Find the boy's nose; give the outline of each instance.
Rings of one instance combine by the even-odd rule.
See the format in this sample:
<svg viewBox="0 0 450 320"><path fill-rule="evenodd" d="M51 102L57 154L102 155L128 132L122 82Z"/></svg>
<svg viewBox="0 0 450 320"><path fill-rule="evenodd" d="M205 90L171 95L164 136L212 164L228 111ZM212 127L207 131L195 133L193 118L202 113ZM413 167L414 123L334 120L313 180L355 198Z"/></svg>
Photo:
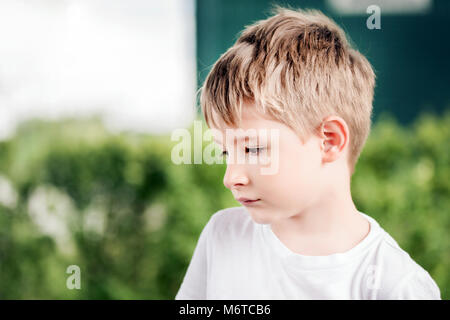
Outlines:
<svg viewBox="0 0 450 320"><path fill-rule="evenodd" d="M230 189L231 190L234 186L245 185L246 185L250 182L246 173L243 165L235 164L228 164L227 167L224 177L223 182L226 188Z"/></svg>

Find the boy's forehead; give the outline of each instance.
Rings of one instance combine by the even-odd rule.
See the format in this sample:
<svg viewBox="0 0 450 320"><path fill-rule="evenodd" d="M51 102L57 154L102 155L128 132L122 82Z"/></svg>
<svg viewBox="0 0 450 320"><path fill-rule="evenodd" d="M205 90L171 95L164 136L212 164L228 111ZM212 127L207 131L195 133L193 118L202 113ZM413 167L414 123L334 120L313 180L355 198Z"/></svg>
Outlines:
<svg viewBox="0 0 450 320"><path fill-rule="evenodd" d="M219 129L215 128L211 128L213 139L217 142L223 144L224 140L228 143L233 141L238 142L244 142L256 140L259 141L266 140L267 136L270 134L270 130L266 128L262 127L248 128L249 127L244 128L240 127L226 127Z"/></svg>
<svg viewBox="0 0 450 320"><path fill-rule="evenodd" d="M223 143L223 139L237 141L246 141L255 139L264 140L267 133L275 128L279 128L280 123L268 115L267 113L265 114L255 106L255 104L247 102L243 106L240 121L238 119L235 126L231 126L224 123L223 119L213 112L213 117L215 118L215 122L220 127L213 126L210 128L213 132L213 137L215 141Z"/></svg>

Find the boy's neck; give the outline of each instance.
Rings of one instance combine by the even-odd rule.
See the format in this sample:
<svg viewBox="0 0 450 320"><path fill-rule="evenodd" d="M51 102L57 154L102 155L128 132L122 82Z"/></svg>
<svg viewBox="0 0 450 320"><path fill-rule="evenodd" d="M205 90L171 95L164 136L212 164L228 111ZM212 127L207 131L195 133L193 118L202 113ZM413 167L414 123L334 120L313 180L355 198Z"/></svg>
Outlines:
<svg viewBox="0 0 450 320"><path fill-rule="evenodd" d="M296 215L271 224L271 229L284 245L294 252L299 254L308 255L328 255L347 251L354 247L364 239L369 232L370 226L368 220L358 212L351 198L350 189L348 186L348 190L334 191L333 193L324 195L324 199L319 199L314 207L309 207Z"/></svg>

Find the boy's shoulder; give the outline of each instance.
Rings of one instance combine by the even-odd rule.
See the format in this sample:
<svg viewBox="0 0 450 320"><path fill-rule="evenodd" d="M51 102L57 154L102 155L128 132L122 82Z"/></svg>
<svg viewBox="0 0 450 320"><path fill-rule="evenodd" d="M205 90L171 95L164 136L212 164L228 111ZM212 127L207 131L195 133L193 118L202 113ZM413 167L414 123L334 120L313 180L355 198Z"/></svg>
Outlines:
<svg viewBox="0 0 450 320"><path fill-rule="evenodd" d="M374 229L374 233L372 236L371 244L369 244L367 249L371 252L372 264L379 269L389 273L394 278L400 278L406 274L412 273L423 268L404 250L399 245L393 237L381 227L375 219L364 214L371 221L371 225ZM212 215L210 219L211 229L214 235L219 236L223 239L226 237L236 239L238 235L243 236L253 233L257 225L252 219L246 208L241 206L231 207L219 210Z"/></svg>
<svg viewBox="0 0 450 320"><path fill-rule="evenodd" d="M249 230L254 229L254 223L245 207L237 206L239 207L231 207L220 210L214 213L210 218L211 230L215 237L219 237L223 238L232 236L233 237L240 235L241 236L248 234Z"/></svg>
<svg viewBox="0 0 450 320"><path fill-rule="evenodd" d="M377 298L382 299L391 299L426 298L433 297L439 299L439 289L429 273L412 258L406 251L402 249L392 236L383 229L374 218L364 215L369 218L374 231L366 248L367 255L363 255L365 262L365 269L372 274L368 279L379 278L378 284L374 283L377 288ZM251 242L255 240L254 233L259 227L253 220L245 207L231 207L217 211L211 216L209 224L213 242L225 252L229 252L229 248L244 250L255 247Z"/></svg>
<svg viewBox="0 0 450 320"><path fill-rule="evenodd" d="M219 223L228 223L241 219L248 219L249 217L248 211L244 207L240 206L235 206L237 207L231 207L219 210L212 215L211 219L213 219Z"/></svg>
<svg viewBox="0 0 450 320"><path fill-rule="evenodd" d="M382 236L376 247L371 250L375 253L372 262L372 267L373 277L379 277L378 290L378 297L382 299L396 299L400 298L405 299L408 297L402 297L403 294L408 294L408 291L415 295L420 293L427 297L439 295L439 289L429 273L411 257L409 253L402 249L392 236L382 228Z"/></svg>

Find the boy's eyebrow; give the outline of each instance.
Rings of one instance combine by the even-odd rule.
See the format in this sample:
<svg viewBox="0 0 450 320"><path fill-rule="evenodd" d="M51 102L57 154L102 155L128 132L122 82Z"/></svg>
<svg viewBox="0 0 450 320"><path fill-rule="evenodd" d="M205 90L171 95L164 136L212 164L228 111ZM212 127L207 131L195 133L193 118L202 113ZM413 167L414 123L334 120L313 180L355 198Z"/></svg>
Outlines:
<svg viewBox="0 0 450 320"><path fill-rule="evenodd" d="M245 141L247 141L253 136L249 136L248 135L244 136L240 136L236 138L237 137L234 137L234 141L239 141L245 139ZM214 138L213 137L214 142L219 143L217 144L222 144L222 142L217 140ZM257 139L260 140L261 140L261 137L257 136L256 137L252 137Z"/></svg>

